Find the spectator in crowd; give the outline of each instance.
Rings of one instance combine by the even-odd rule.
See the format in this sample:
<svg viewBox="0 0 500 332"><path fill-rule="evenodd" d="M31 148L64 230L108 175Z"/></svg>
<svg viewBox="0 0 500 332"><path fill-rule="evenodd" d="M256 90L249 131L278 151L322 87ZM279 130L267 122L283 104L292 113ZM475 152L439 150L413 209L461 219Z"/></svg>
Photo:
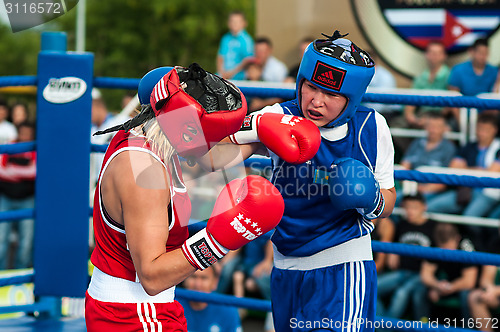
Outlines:
<svg viewBox="0 0 500 332"><path fill-rule="evenodd" d="M250 246L247 245L242 248L242 257L240 265L236 267L236 269L233 275L234 291L234 295L238 297L245 297L245 291L250 292L261 292L263 297L270 300L270 287L269 282L270 274L273 264L273 253L271 241L266 237L262 237L252 242Z"/></svg>
<svg viewBox="0 0 500 332"><path fill-rule="evenodd" d="M492 92L498 94L500 93L500 69L498 72L496 81L494 85L493 90Z"/></svg>
<svg viewBox="0 0 500 332"><path fill-rule="evenodd" d="M458 91L466 96L475 96L482 93L492 92L498 75L498 68L488 63L489 51L489 47L487 39L481 38L476 40L470 48L469 51L470 60L464 62L456 65L452 69L449 77L448 86L450 90ZM457 123L459 123L459 108L448 108L455 118Z"/></svg>
<svg viewBox="0 0 500 332"><path fill-rule="evenodd" d="M486 113L479 114L477 125L477 141L469 143L460 149L448 166L452 168L471 169L500 171L500 140L495 138L498 130L497 118L493 115ZM449 213L460 213L463 209L463 215L480 217L488 215L498 202L500 198L499 189L487 188L481 188L459 187L458 190L453 189L445 192L434 197L429 201L428 207L430 212ZM467 226L467 230L471 233L472 239L476 246L480 247L483 242L483 236L488 236L488 234L482 234L483 229L478 226Z"/></svg>
<svg viewBox="0 0 500 332"><path fill-rule="evenodd" d="M4 211L34 208L34 194L36 170L36 152L32 151L13 155L0 155L0 201L0 211ZM18 239L17 251L14 256L14 268L18 269L32 267L34 228L34 219L24 219L19 221L4 222L0 223L0 269L4 269L8 268L8 261L9 255L8 251L10 244L10 236L14 229L17 229ZM35 140L35 128L33 124L25 122L18 126L19 136L15 142L27 142Z"/></svg>
<svg viewBox="0 0 500 332"><path fill-rule="evenodd" d="M392 73L386 68L380 64L381 62L377 54L374 50L370 50L369 53L373 60L375 64L375 73L373 78L369 85L369 90L374 88L380 90L393 89L397 88L396 80ZM391 119L395 116L399 115L400 105L385 104L379 103L364 103L363 105L367 107L372 108L383 114L387 118Z"/></svg>
<svg viewBox="0 0 500 332"><path fill-rule="evenodd" d="M247 98L248 112L249 113L260 110L266 106L282 101L282 99L274 97L270 98L250 97L252 98ZM262 75L263 69L262 65L254 61L248 64L245 71L245 75L247 80L252 81L262 81Z"/></svg>
<svg viewBox="0 0 500 332"><path fill-rule="evenodd" d="M109 128L122 123L128 119L121 116L115 116L109 112L100 90L93 88L92 91L91 132L91 144L107 144L112 138L114 133L110 133L96 136L93 135L95 132ZM99 174L104 154L100 153L91 153L91 163L90 182L92 189L95 185L98 179ZM90 195L93 196L93 190Z"/></svg>
<svg viewBox="0 0 500 332"><path fill-rule="evenodd" d="M436 303L441 299L446 299L457 295L460 299L463 318L468 316L467 296L469 292L476 284L478 271L477 266L462 263L443 261L427 261L423 260L421 274L421 279L428 289L428 297L432 303ZM456 226L449 224L442 223L437 225L434 230L434 239L435 245L443 249L456 250L460 248L461 236Z"/></svg>
<svg viewBox="0 0 500 332"><path fill-rule="evenodd" d="M478 288L470 292L468 299L469 306L472 318L473 318L477 328L478 328L482 331L495 331L493 324L496 322L492 318L492 310L498 311L500 307L500 284L498 281L497 276L499 272L499 268L497 266L485 265L487 266L482 266L481 275ZM498 233L488 246L487 251L491 253L498 254L500 253L500 237ZM495 327L498 329L498 322Z"/></svg>
<svg viewBox="0 0 500 332"><path fill-rule="evenodd" d="M427 120L425 124L425 129L427 134L425 138L418 138L414 140L406 151L400 163L405 169L414 169L423 166L430 166L447 167L450 163L456 152L456 148L454 144L448 140L444 138L445 132L449 129L443 114L439 112L429 112L427 115ZM419 183L418 188L418 192L422 194L428 200L440 192L445 190L446 186L442 184L432 183Z"/></svg>
<svg viewBox="0 0 500 332"><path fill-rule="evenodd" d="M397 254L388 254L387 261L387 265L392 271L378 276L378 293L379 299L377 309L379 315L387 315L394 318L401 318L405 312L410 302L413 310L413 318L417 320L428 316L428 311L425 310L426 298L426 290L420 279L421 259L409 257L402 259ZM430 247L432 243L432 234L436 223L426 217L426 205L424 197L419 194L410 196L404 196L403 201L404 217L396 224L395 237L395 242L407 244L418 245L424 247ZM391 294L388 308L385 310L381 299Z"/></svg>
<svg viewBox="0 0 500 332"><path fill-rule="evenodd" d="M285 80L285 82L294 83L296 82L296 77L297 79L298 72L300 65L300 61L290 69L287 76ZM301 59L307 47L310 43L314 41L314 38L313 38L309 36L304 38L300 41L298 51L299 51L300 59Z"/></svg>
<svg viewBox="0 0 500 332"><path fill-rule="evenodd" d="M448 83L450 90L458 91L466 96L473 96L487 92L492 92L497 77L498 69L494 66L488 63L489 52L489 48L487 39L481 38L475 41L469 50L470 60L464 62L456 65L451 70Z"/></svg>
<svg viewBox="0 0 500 332"><path fill-rule="evenodd" d="M446 49L443 43L439 41L432 41L426 46L425 57L428 68L423 71L420 75L414 78L412 87L413 89L434 90L448 90L448 81L450 70L446 64L447 56ZM404 109L404 117L409 127L416 128L424 128L424 117L429 112L442 112L441 108L433 106L421 106L407 105Z"/></svg>
<svg viewBox="0 0 500 332"><path fill-rule="evenodd" d="M389 218L380 218L375 220L374 219L375 228L371 235L372 240L383 242L392 242L394 238L395 228L395 223ZM379 275L386 271L387 265L387 254L382 252L374 252L374 259L376 266L377 272Z"/></svg>
<svg viewBox="0 0 500 332"><path fill-rule="evenodd" d="M254 50L254 43L252 38L245 29L247 25L247 22L244 13L240 11L234 11L229 14L228 23L229 32L224 35L220 42L217 59L217 73L225 79L244 80L244 69L247 64L247 62L253 54Z"/></svg>
<svg viewBox="0 0 500 332"><path fill-rule="evenodd" d="M0 144L6 144L15 141L17 138L17 132L16 127L12 123L7 120L10 115L10 110L8 104L4 100L0 100Z"/></svg>
<svg viewBox="0 0 500 332"><path fill-rule="evenodd" d="M193 332L208 332L217 331L238 332L242 331L240 318L236 307L202 302L179 300L184 309L184 314L186 318L188 331ZM213 292L217 288L218 276L215 268L213 265L206 269L197 271L186 279L183 284L186 289L207 293Z"/></svg>
<svg viewBox="0 0 500 332"><path fill-rule="evenodd" d="M267 237L272 234L267 234L266 237L262 237L246 245L242 249L242 257L240 265L236 267L236 269L233 275L234 295L238 297L244 297L246 293L258 293L267 300L271 300L270 276L273 266L273 250L272 243ZM266 330L273 330L271 313L269 312L266 319ZM241 313L244 315L244 311Z"/></svg>
<svg viewBox="0 0 500 332"><path fill-rule="evenodd" d="M11 111L11 115L10 119L11 123L17 127L18 126L22 123L27 122L29 119L29 113L27 105L23 103L19 102L17 102L12 106Z"/></svg>
<svg viewBox="0 0 500 332"><path fill-rule="evenodd" d="M245 72L245 79L251 81L260 81L264 80L262 78L263 66L255 61L251 61L247 66Z"/></svg>
<svg viewBox="0 0 500 332"><path fill-rule="evenodd" d="M123 96L121 102L121 110L122 110L133 100L136 95L137 94L133 91L127 91ZM137 101L137 105L138 103L138 99L136 99Z"/></svg>
<svg viewBox="0 0 500 332"><path fill-rule="evenodd" d="M283 82L288 74L288 70L285 64L273 56L273 47L272 43L270 39L266 37L261 37L256 39L255 44L255 61L263 67L262 76L262 80L268 82Z"/></svg>

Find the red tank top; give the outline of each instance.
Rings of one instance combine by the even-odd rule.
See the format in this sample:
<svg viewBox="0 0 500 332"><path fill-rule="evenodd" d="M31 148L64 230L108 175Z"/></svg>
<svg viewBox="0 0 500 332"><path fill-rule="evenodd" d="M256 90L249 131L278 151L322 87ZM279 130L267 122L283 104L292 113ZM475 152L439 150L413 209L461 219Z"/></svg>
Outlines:
<svg viewBox="0 0 500 332"><path fill-rule="evenodd" d="M109 275L132 281L138 281L130 253L128 249L124 227L110 218L101 202L100 191L101 178L112 159L121 152L129 150L143 151L150 154L156 159L161 161L160 157L145 142L145 137L119 131L111 141L104 157L103 164L97 185L94 198L93 222L96 245L91 256L91 262L102 271ZM186 189L182 180L182 174L177 154L173 158L174 166L172 170L164 164L172 180L170 186L171 201L167 208L169 209L169 233L166 245L166 252L179 248L188 237L188 223L191 212L191 204Z"/></svg>

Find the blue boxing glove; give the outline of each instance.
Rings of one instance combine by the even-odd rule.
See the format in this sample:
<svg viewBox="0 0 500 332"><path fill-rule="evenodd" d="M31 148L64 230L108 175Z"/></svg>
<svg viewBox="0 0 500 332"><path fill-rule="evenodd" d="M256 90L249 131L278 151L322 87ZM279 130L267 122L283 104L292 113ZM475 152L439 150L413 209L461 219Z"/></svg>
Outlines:
<svg viewBox="0 0 500 332"><path fill-rule="evenodd" d="M373 173L366 165L356 159L348 158L341 158L332 163L332 167L329 173L324 172L317 170L316 175L315 182L320 183L327 183L329 186L329 194L331 202L338 208L344 210L355 209L367 219L375 219L379 217L384 210L385 204L384 198L380 190L380 186Z"/></svg>

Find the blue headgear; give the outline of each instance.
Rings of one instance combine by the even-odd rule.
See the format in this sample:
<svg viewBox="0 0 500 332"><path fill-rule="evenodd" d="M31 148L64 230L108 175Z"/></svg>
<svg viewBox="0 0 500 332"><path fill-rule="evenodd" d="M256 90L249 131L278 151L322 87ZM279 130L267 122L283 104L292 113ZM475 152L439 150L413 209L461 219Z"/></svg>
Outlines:
<svg viewBox="0 0 500 332"><path fill-rule="evenodd" d="M150 104L150 97L153 90L156 84L167 74L174 68L172 67L159 67L150 71L143 76L139 83L138 90L138 97L141 105Z"/></svg>
<svg viewBox="0 0 500 332"><path fill-rule="evenodd" d="M347 103L342 113L335 119L324 127L332 127L339 126L346 123L353 117L370 82L374 74L374 63L369 54L357 47L352 41L342 38L347 35L341 35L338 30L331 36L323 35L329 39L318 39L312 42L307 48L304 53L299 69L296 82L296 92L299 97L299 109L302 114L300 102L300 91L304 78L319 88L335 93L341 94L347 98Z"/></svg>

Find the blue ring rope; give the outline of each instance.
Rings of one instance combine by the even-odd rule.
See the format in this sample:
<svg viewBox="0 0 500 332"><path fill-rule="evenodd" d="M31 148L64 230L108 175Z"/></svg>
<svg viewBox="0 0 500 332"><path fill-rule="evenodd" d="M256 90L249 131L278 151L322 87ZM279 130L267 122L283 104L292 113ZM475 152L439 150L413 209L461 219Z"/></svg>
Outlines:
<svg viewBox="0 0 500 332"><path fill-rule="evenodd" d="M36 142L32 141L33 142L27 142L8 144L4 144L0 145L0 154L15 154L33 151L36 150Z"/></svg>
<svg viewBox="0 0 500 332"><path fill-rule="evenodd" d="M486 264L500 265L500 255L481 253L470 253L434 248L427 248L394 243L384 243L373 241L373 251L390 252L398 254L431 259L435 259L437 255L446 260L451 261ZM500 109L500 101L494 100L481 99L473 97L406 96L408 95L376 94L367 93L362 100L369 102L379 102L391 104L405 104L462 107L474 107L482 109ZM103 77L94 79L95 87L110 88L137 89L140 80L127 78L110 78ZM213 302L217 300L225 304L233 305L241 301L245 303L247 308L252 309L264 308L268 312L271 306L269 301L250 299L240 299L225 295L211 294ZM443 177L448 179L444 184L476 186L485 186L486 182L499 182L491 186L499 187L500 179L484 178L485 183L481 183L482 179L470 176L460 176L447 174ZM241 89L247 96L264 96L273 91L271 96L286 99L292 99L295 93L294 89L275 89L242 87ZM414 171L395 171L395 177L400 180L413 180L421 182L435 182L442 179L444 174L433 174ZM36 76L9 76L0 78L0 86L30 86L38 84ZM36 147L34 142L16 144L16 146L0 146L0 152L9 154L33 151ZM33 281L33 275L26 275L0 279L0 286L10 284L24 283ZM33 208L21 210L3 212L2 217L33 217L34 213ZM36 310L37 305L26 305L7 308L7 312ZM179 297L195 300L197 295L188 290L178 289ZM103 152L104 148L92 146L92 152ZM400 320L384 318L395 323ZM201 294L206 301L208 294ZM414 329L402 328L409 331ZM425 328L417 330L428 330ZM458 331L463 329L453 329Z"/></svg>
<svg viewBox="0 0 500 332"><path fill-rule="evenodd" d="M4 76L0 77L0 87L21 86L36 86L38 81L37 77L35 76Z"/></svg>
<svg viewBox="0 0 500 332"><path fill-rule="evenodd" d="M233 306L266 312L271 310L271 302L266 300L247 298L240 298L229 295L214 293L206 293L189 290L181 288L176 288L176 297L191 301L195 301ZM409 331L440 331L444 329L443 325L437 328L439 329L431 328L426 324L422 324L422 329L417 329L410 327L405 327L405 323L411 325L415 325L409 321L377 316L375 322L390 321L394 329ZM0 314L6 313L21 312L47 311L53 308L41 302L34 304L0 307ZM0 286L19 284L33 282L34 274L8 278L0 278ZM446 330L459 331L466 331L468 330L450 328ZM401 322L402 327L396 327L399 322Z"/></svg>
<svg viewBox="0 0 500 332"><path fill-rule="evenodd" d="M427 173L411 170L394 170L394 176L396 180L409 180L416 181L420 183L440 183L448 185L457 186L482 187L491 187L500 188L500 178L484 177L479 177L468 175L443 174L437 173Z"/></svg>
<svg viewBox="0 0 500 332"><path fill-rule="evenodd" d="M35 212L33 208L29 208L25 209L22 209L5 211L1 211L0 214L0 223L4 222L8 222L16 220L30 219L34 219L35 215Z"/></svg>
<svg viewBox="0 0 500 332"><path fill-rule="evenodd" d="M432 96L410 95L390 94L366 93L363 98L363 102L377 102L391 104L400 104L421 105L459 107L472 107L480 109L500 109L500 100L490 99L483 99L475 97L463 96ZM273 88L273 89L261 87L240 87L241 91L248 97L276 97L284 99L293 99L295 96L295 89L285 88ZM99 77L95 77L93 82L94 86L104 88L112 88L136 90L141 79L131 78ZM5 76L0 78L0 87L7 86L33 86L37 84L37 76Z"/></svg>
<svg viewBox="0 0 500 332"><path fill-rule="evenodd" d="M93 83L95 87L102 88L109 88L122 89L137 90L139 85L140 79L132 78L124 78L102 77L95 77Z"/></svg>
<svg viewBox="0 0 500 332"><path fill-rule="evenodd" d="M423 247L415 245L396 243L389 243L377 241L372 241L372 248L374 252L392 253L400 255L426 259L430 260L449 261L468 264L491 265L500 266L500 254L496 254L480 252L468 252L460 250L450 250L432 247Z"/></svg>
<svg viewBox="0 0 500 332"><path fill-rule="evenodd" d="M25 275L8 277L0 277L0 287L6 286L9 285L17 285L26 283L30 283L34 281L34 273L30 273Z"/></svg>

